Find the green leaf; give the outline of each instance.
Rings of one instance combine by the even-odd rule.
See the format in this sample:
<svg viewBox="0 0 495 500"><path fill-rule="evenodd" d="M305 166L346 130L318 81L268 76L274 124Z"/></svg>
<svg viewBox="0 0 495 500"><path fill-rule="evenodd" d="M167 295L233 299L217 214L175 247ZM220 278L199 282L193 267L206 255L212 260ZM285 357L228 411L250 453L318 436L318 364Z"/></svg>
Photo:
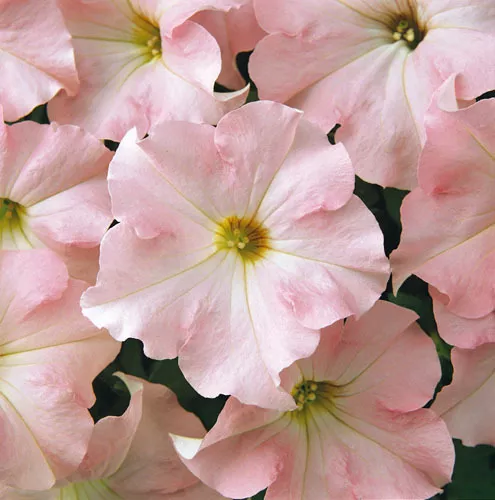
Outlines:
<svg viewBox="0 0 495 500"><path fill-rule="evenodd" d="M446 486L445 491L441 498L447 500L482 500L495 499L495 448L487 445L482 445L474 447L469 447L463 446L459 440L454 440L456 451L456 460L452 483Z"/></svg>
<svg viewBox="0 0 495 500"><path fill-rule="evenodd" d="M401 190L393 188L385 188L383 192L384 199L387 212L397 225L401 228L400 210L402 202L404 198L408 193L408 191Z"/></svg>
<svg viewBox="0 0 495 500"><path fill-rule="evenodd" d="M142 341L134 339L128 339L123 344L118 359L120 365L123 372L140 378L147 379L147 372L144 365L146 359L143 353Z"/></svg>

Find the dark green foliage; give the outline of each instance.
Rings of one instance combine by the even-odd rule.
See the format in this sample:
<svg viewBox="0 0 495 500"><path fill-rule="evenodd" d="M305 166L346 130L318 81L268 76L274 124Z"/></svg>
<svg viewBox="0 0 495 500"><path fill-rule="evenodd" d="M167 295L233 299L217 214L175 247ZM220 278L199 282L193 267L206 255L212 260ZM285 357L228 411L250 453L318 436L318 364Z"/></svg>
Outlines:
<svg viewBox="0 0 495 500"><path fill-rule="evenodd" d="M439 500L491 500L495 499L495 448L486 445L482 445L474 447L464 447L459 440L454 440L456 451L456 461L452 483L446 486L443 494L439 496ZM487 402L487 404L492 404L492 402Z"/></svg>

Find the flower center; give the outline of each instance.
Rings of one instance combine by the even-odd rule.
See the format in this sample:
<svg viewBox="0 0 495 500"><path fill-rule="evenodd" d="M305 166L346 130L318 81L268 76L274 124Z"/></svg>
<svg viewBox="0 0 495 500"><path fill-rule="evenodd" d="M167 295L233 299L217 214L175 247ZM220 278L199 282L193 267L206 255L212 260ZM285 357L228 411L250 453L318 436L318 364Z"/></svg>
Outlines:
<svg viewBox="0 0 495 500"><path fill-rule="evenodd" d="M313 412L333 413L337 410L336 402L339 396L342 391L342 387L337 386L328 381L317 381L304 379L293 387L291 394L297 406L296 410L290 412L291 417L296 419L302 423L307 422L307 418L312 416Z"/></svg>
<svg viewBox="0 0 495 500"><path fill-rule="evenodd" d="M18 209L18 204L8 199L4 198L0 198L0 224L4 224L4 221L12 221L18 217L17 211Z"/></svg>
<svg viewBox="0 0 495 500"><path fill-rule="evenodd" d="M262 258L269 248L269 237L268 230L255 220L251 219L247 220L236 216L231 216L223 220L218 226L214 240L216 246L218 250L232 250L237 251L244 260L254 262Z"/></svg>
<svg viewBox="0 0 495 500"><path fill-rule="evenodd" d="M417 22L414 20L406 18L402 18L397 21L393 31L392 37L396 41L404 40L406 42L410 49L414 50L424 37L424 35Z"/></svg>
<svg viewBox="0 0 495 500"><path fill-rule="evenodd" d="M307 405L312 403L316 401L319 387L319 385L317 382L309 380L303 380L303 381L295 385L291 393L297 405L297 410L300 411L304 410Z"/></svg>
<svg viewBox="0 0 495 500"><path fill-rule="evenodd" d="M0 249L5 250L28 249L32 249L37 241L23 223L24 213L24 209L21 205L6 198L0 198Z"/></svg>
<svg viewBox="0 0 495 500"><path fill-rule="evenodd" d="M161 57L162 53L162 45L160 31L156 21L151 19L146 18L137 13L136 12L133 18L134 25L133 42L142 49L142 54L145 58L146 62L148 62Z"/></svg>
<svg viewBox="0 0 495 500"><path fill-rule="evenodd" d="M147 40L146 45L148 47L151 58L160 57L162 52L161 38L158 30L158 34L154 35L150 38Z"/></svg>

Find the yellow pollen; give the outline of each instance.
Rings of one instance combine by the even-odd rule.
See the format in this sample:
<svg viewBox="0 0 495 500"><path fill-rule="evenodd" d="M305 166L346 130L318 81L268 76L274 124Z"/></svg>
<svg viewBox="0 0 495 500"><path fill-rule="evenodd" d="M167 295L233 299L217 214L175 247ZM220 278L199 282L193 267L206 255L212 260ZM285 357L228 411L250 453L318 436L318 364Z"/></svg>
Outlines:
<svg viewBox="0 0 495 500"><path fill-rule="evenodd" d="M291 393L297 406L297 410L300 411L304 409L306 405L314 402L318 399L319 386L316 382L304 380L295 385Z"/></svg>
<svg viewBox="0 0 495 500"><path fill-rule="evenodd" d="M158 40L158 38L157 36L153 36L152 38L147 41L147 43L148 47L153 48L156 44Z"/></svg>
<svg viewBox="0 0 495 500"><path fill-rule="evenodd" d="M404 37L405 40L411 43L414 41L415 37L414 30L411 28L409 28L405 34Z"/></svg>
<svg viewBox="0 0 495 500"><path fill-rule="evenodd" d="M231 216L218 223L217 229L214 238L214 242L218 250L236 250L244 261L254 262L264 257L265 253L270 247L269 231L255 219L250 219L240 218L236 216Z"/></svg>
<svg viewBox="0 0 495 500"><path fill-rule="evenodd" d="M392 29L392 37L394 41L400 41L402 40L406 42L410 49L415 49L424 37L424 34L418 22L414 19L401 19Z"/></svg>

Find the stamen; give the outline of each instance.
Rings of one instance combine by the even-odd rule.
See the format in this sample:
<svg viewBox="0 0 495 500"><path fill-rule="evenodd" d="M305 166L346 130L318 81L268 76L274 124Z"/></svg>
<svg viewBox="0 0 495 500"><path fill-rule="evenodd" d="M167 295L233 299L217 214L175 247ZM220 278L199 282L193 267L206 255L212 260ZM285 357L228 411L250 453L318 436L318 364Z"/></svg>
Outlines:
<svg viewBox="0 0 495 500"><path fill-rule="evenodd" d="M414 42L415 36L414 30L411 28L409 28L405 34L404 37L404 39L410 43Z"/></svg>
<svg viewBox="0 0 495 500"><path fill-rule="evenodd" d="M214 239L215 244L219 250L232 249L237 250L244 261L254 262L263 257L265 252L269 247L269 241L268 230L261 224L254 219L245 219L234 216L230 216L219 223Z"/></svg>
<svg viewBox="0 0 495 500"><path fill-rule="evenodd" d="M402 19L397 22L394 28L392 25L392 38L396 43L402 40L406 42L410 49L414 50L424 37L424 34L418 23L415 19Z"/></svg>

